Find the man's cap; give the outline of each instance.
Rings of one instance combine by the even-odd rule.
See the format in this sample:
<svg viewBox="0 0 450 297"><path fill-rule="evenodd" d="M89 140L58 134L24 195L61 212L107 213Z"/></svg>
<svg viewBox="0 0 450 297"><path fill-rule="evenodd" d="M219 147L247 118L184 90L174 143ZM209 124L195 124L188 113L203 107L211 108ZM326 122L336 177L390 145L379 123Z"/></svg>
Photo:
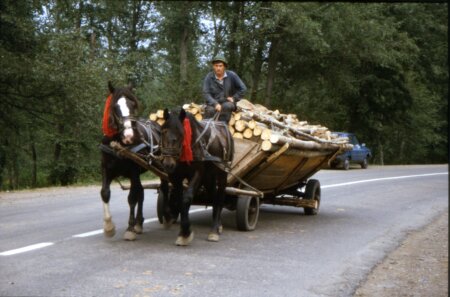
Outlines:
<svg viewBox="0 0 450 297"><path fill-rule="evenodd" d="M221 62L225 64L226 67L228 63L227 62L227 61L224 56L218 55L214 57L211 62L213 64L217 62Z"/></svg>

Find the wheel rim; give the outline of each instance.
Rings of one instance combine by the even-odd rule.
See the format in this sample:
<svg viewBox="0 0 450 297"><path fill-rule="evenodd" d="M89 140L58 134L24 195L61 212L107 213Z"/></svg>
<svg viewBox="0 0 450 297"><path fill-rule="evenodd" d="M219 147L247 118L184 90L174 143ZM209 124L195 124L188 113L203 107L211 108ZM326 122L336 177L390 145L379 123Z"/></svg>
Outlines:
<svg viewBox="0 0 450 297"><path fill-rule="evenodd" d="M253 197L251 197L250 200L247 214L248 216L248 222L250 226L253 226L255 223L257 219L258 211L258 207L257 198Z"/></svg>

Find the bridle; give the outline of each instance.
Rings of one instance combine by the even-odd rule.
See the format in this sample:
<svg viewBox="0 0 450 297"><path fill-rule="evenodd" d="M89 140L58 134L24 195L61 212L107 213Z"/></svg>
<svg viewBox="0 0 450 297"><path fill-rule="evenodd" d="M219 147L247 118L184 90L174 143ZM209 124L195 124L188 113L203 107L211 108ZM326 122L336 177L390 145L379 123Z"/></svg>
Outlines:
<svg viewBox="0 0 450 297"><path fill-rule="evenodd" d="M179 159L181 154L182 148L182 141L179 142L177 146L171 147L165 147L164 145L163 134L161 134L160 151L161 152L160 157L163 158L170 157L168 158L173 158L177 160Z"/></svg>

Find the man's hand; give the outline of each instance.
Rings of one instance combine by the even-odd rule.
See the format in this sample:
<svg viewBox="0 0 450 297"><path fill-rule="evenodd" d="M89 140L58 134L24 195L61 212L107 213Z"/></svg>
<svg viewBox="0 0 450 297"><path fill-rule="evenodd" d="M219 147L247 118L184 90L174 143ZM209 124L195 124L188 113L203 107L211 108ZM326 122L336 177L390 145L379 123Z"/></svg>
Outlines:
<svg viewBox="0 0 450 297"><path fill-rule="evenodd" d="M232 97L227 97L227 101L234 103L232 102L234 102L234 98Z"/></svg>
<svg viewBox="0 0 450 297"><path fill-rule="evenodd" d="M219 112L221 111L221 105L220 104L216 104L215 109L218 113Z"/></svg>

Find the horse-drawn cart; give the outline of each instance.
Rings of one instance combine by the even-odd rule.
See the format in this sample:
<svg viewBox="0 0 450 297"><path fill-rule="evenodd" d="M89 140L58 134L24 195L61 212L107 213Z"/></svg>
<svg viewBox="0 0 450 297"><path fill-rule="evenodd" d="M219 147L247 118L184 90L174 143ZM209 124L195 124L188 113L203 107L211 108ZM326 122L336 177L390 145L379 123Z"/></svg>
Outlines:
<svg viewBox="0 0 450 297"><path fill-rule="evenodd" d="M259 208L262 203L276 205L284 205L304 208L304 214L309 215L315 215L319 212L321 193L319 180L309 178L313 175L344 150L350 149L347 143L322 142L302 140L295 140L295 145L289 142L279 145L274 145L268 150L261 149L261 143L246 139L240 139L234 138L235 152L227 182L225 207L230 210L236 210L236 221L238 230L249 231L255 229L259 214ZM144 188L158 190L157 210L159 221L163 223L162 193L159 189L159 182L145 184ZM194 198L193 205L210 205L211 201L201 191ZM126 150L121 151L128 157L133 157L132 153ZM139 162L139 158L132 159ZM148 164L143 161L141 165Z"/></svg>

